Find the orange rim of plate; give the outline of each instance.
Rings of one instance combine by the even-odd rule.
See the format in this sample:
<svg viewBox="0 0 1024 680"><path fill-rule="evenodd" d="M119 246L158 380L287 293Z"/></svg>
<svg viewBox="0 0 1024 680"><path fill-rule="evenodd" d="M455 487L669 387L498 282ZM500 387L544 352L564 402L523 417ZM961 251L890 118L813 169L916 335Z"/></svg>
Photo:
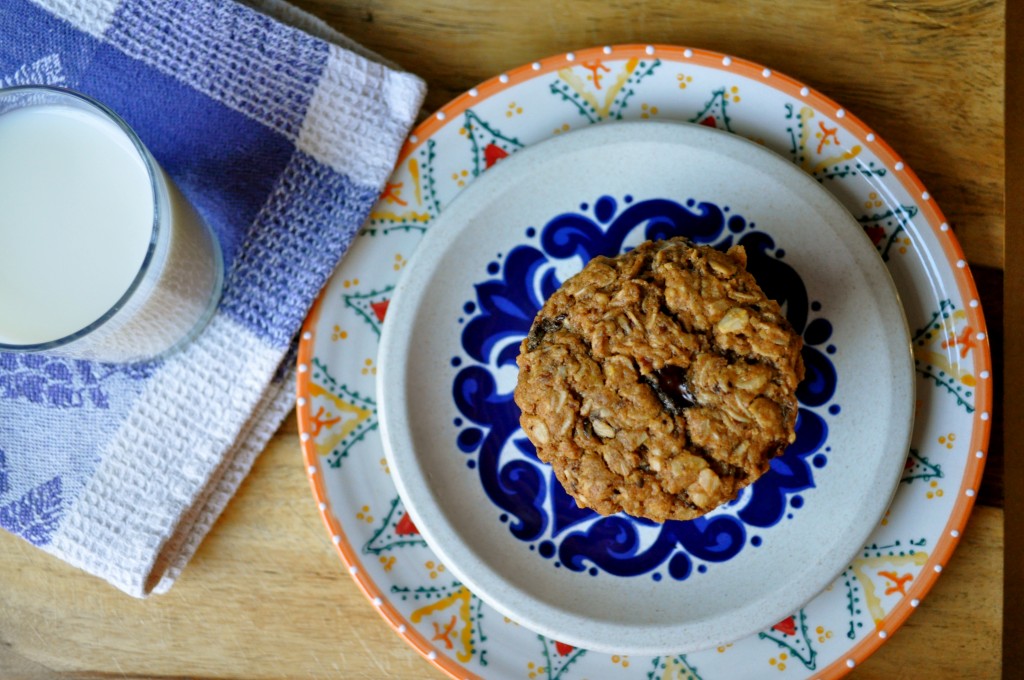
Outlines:
<svg viewBox="0 0 1024 680"><path fill-rule="evenodd" d="M843 124L890 169L910 195L916 197L922 215L932 229L953 272L972 329L976 329L975 371L979 377L968 461L955 504L936 547L904 597L876 626L875 633L860 640L843 656L814 676L823 680L841 677L865 660L899 629L933 586L958 543L970 515L982 477L991 428L992 391L990 346L977 288L961 248L945 217L918 177L893 149L867 126L828 97L791 78L754 62L712 51L677 46L632 44L591 48L551 56L498 75L456 97L419 124L408 137L394 165L398 165L453 118L478 103L532 78L598 58L639 58L652 57L724 70L755 80L760 79L781 92L843 120ZM478 678L431 645L394 607L367 573L328 504L321 469L309 430L311 420L309 410L310 363L323 297L322 290L302 328L297 363L297 411L301 446L311 488L324 523L340 557L355 582L392 628L429 662L454 678Z"/></svg>

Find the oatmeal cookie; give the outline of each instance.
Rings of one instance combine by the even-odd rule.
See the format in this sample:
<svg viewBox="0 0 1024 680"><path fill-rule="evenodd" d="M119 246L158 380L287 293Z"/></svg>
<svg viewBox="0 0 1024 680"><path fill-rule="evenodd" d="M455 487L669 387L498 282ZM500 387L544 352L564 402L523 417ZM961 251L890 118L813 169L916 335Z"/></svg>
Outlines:
<svg viewBox="0 0 1024 680"><path fill-rule="evenodd" d="M541 309L520 348L518 381L514 397L522 412L520 422L542 461L551 464L560 483L579 505L607 515L620 511L657 521L693 519L730 500L769 469L770 461L794 441L798 403L794 392L803 377L802 342L782 314L778 303L766 297L746 268L746 253L739 245L722 252L677 238L647 242L617 258L597 257L555 292Z"/></svg>

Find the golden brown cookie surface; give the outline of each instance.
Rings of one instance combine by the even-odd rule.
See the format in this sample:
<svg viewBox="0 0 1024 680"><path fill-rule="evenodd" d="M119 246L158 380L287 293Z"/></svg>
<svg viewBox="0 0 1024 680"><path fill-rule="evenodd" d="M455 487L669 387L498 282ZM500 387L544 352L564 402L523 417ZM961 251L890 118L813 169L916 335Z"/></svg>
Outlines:
<svg viewBox="0 0 1024 680"><path fill-rule="evenodd" d="M738 246L725 253L681 239L647 242L618 258L597 257L553 294L540 311L520 349L516 401L522 411L520 422L542 460L552 465L558 480L579 505L607 515L620 511L658 521L695 518L732 499L767 470L771 460L793 441L797 407L795 389L803 377L802 342L782 315L779 305L766 297L746 269L746 252Z"/></svg>

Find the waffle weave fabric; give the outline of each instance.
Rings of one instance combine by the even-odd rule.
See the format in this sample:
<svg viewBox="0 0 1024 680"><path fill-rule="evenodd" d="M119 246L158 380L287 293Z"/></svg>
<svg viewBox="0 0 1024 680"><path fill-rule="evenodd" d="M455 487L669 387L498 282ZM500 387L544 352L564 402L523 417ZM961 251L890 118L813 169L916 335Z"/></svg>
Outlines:
<svg viewBox="0 0 1024 680"><path fill-rule="evenodd" d="M71 88L103 102L125 119L217 235L224 253L225 289L212 321L193 344L163 360L130 364L106 364L39 354L0 354L0 527L139 598L170 588L293 404L294 341L308 310L376 202L422 102L425 84L293 7L271 0L247 6L228 0L11 0L0 4L0 87L40 84Z"/></svg>

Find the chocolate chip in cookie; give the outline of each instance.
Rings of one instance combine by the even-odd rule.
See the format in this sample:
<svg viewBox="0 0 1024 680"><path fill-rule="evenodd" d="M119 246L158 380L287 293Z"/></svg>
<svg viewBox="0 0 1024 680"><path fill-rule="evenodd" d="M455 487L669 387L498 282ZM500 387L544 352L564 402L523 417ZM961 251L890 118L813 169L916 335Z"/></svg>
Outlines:
<svg viewBox="0 0 1024 680"><path fill-rule="evenodd" d="M746 253L740 245L723 252L679 238L647 242L617 258L596 257L548 298L521 345L515 399L522 412L520 422L542 460L552 465L557 479L578 504L604 514L620 512L659 521L695 519L731 499L768 470L770 461L794 441L797 410L796 388L803 377L802 342L782 314L778 303L766 297L746 268Z"/></svg>

